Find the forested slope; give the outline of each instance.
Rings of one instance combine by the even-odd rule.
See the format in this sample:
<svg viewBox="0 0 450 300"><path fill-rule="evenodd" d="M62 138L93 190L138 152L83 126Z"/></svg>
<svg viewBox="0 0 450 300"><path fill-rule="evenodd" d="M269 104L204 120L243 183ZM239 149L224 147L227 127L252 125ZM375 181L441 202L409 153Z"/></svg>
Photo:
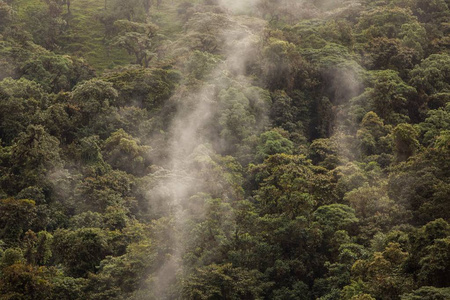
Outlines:
<svg viewBox="0 0 450 300"><path fill-rule="evenodd" d="M450 2L446 0L276 0L127 0L0 0L0 299L353 299L450 300Z"/></svg>

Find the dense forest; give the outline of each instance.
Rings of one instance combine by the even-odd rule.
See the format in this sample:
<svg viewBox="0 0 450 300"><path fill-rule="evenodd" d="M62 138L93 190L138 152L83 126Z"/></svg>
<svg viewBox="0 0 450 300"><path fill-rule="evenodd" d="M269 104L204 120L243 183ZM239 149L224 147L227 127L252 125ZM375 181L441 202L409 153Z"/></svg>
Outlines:
<svg viewBox="0 0 450 300"><path fill-rule="evenodd" d="M4 0L0 0L0 300L37 299L41 300L110 299L241 299L450 300L450 0Z"/></svg>

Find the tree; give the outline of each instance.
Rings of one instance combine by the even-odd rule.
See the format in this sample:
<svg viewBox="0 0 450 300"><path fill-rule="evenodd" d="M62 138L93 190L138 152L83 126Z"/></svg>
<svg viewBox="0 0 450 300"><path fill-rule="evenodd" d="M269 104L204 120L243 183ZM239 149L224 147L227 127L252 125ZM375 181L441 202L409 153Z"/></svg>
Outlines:
<svg viewBox="0 0 450 300"><path fill-rule="evenodd" d="M424 256L419 260L420 269L418 273L419 281L422 285L430 285L438 287L448 287L450 283L450 280L447 275L450 273L450 237L442 239L435 239L432 245L429 246L424 249L423 254Z"/></svg>
<svg viewBox="0 0 450 300"><path fill-rule="evenodd" d="M135 138L128 134L122 129L120 129L112 134L105 142L103 149L105 159L113 168L117 168L123 171L125 171L131 174L143 174L149 165L148 156L151 148L148 146L141 145L140 140Z"/></svg>
<svg viewBox="0 0 450 300"><path fill-rule="evenodd" d="M419 145L419 143L417 139L418 135L418 131L411 125L406 123L403 123L396 126L393 131L395 149L397 161L403 161L407 159L411 156L414 155Z"/></svg>
<svg viewBox="0 0 450 300"><path fill-rule="evenodd" d="M419 60L423 54L423 49L417 53L412 49L403 45L399 39L390 39L383 37L371 39L364 47L364 53L366 61L366 65L371 69L392 69L400 72L403 78L406 74L406 70L412 69Z"/></svg>
<svg viewBox="0 0 450 300"><path fill-rule="evenodd" d="M420 123L418 127L421 132L421 142L426 146L431 146L435 143L437 139L444 130L450 130L450 103L444 107L439 109L433 110L428 111L427 116L424 122Z"/></svg>
<svg viewBox="0 0 450 300"><path fill-rule="evenodd" d="M183 44L187 45L190 49L213 53L211 54L219 54L226 42L226 37L223 33L223 30L230 30L237 24L230 17L223 13L224 12L220 10L216 12L200 12L193 14L185 24L186 36Z"/></svg>
<svg viewBox="0 0 450 300"><path fill-rule="evenodd" d="M0 239L7 241L11 245L17 244L24 235L27 230L31 228L37 216L36 213L37 212L34 200L23 199L17 200L13 198L9 198L0 200L0 228L3 228L0 232Z"/></svg>
<svg viewBox="0 0 450 300"><path fill-rule="evenodd" d="M361 18L356 26L356 31L362 33L360 37L363 40L369 40L372 38L380 37L395 38L399 35L402 29L402 25L416 21L410 9L392 6L394 7L379 7L368 12Z"/></svg>
<svg viewBox="0 0 450 300"><path fill-rule="evenodd" d="M67 8L67 14L70 15L71 13L71 8L70 10L71 4L71 0L61 0L63 5L64 4L65 4Z"/></svg>
<svg viewBox="0 0 450 300"><path fill-rule="evenodd" d="M281 129L276 128L269 131L267 131L261 134L259 138L260 142L256 148L256 159L261 162L271 155L282 153L288 154L292 154L293 150L293 144L287 137L287 132Z"/></svg>
<svg viewBox="0 0 450 300"><path fill-rule="evenodd" d="M52 256L52 253L50 248L53 236L46 231L41 231L36 234L36 233L31 230L27 230L24 240L26 245L26 250L24 255L26 260L28 264L35 265L44 265L48 264Z"/></svg>
<svg viewBox="0 0 450 300"><path fill-rule="evenodd" d="M233 267L232 263L220 265L213 264L197 269L185 282L183 288L183 296L190 299L213 299L217 298L226 299L259 299L263 294L267 286L261 280L262 274L255 270L249 270Z"/></svg>
<svg viewBox="0 0 450 300"><path fill-rule="evenodd" d="M432 99L431 96L434 95L446 96L448 100L450 89L450 56L447 54L432 54L424 60L418 65L416 65L410 74L410 84L416 88L421 96L425 98L424 100L425 103Z"/></svg>
<svg viewBox="0 0 450 300"><path fill-rule="evenodd" d="M40 267L29 265L22 263L17 263L2 269L2 280L0 280L0 291L3 297L7 299L9 298L30 299L48 299L52 292L53 285L51 280L53 276L54 271L50 270L45 267Z"/></svg>
<svg viewBox="0 0 450 300"><path fill-rule="evenodd" d="M314 174L312 170L310 162L303 156L290 155L284 154L275 154L267 158L264 163L256 166L249 166L252 173L257 184L254 198L258 201L261 214L283 214L293 218L300 216L309 216L315 203L315 198L311 194L313 187Z"/></svg>
<svg viewBox="0 0 450 300"><path fill-rule="evenodd" d="M88 272L96 273L96 266L99 266L101 260L105 258L110 252L110 246L108 245L106 233L100 229L96 228L82 228L74 231L63 229L56 230L53 236L52 250L56 262L63 264L68 274L78 277L87 276Z"/></svg>
<svg viewBox="0 0 450 300"><path fill-rule="evenodd" d="M118 28L113 24L119 20L126 20L134 22L144 22L148 16L149 10L152 5L154 0L131 0L127 1L117 0L104 0L104 9L98 13L97 17L104 27L104 42L112 37L118 33Z"/></svg>
<svg viewBox="0 0 450 300"><path fill-rule="evenodd" d="M43 126L39 125L29 125L26 131L20 134L11 149L11 154L10 161L11 167L1 182L3 187L12 194L16 194L22 189L33 185L42 187L48 192L52 189L47 177L51 171L61 170L63 166L63 162L60 155L59 141L54 137L48 134Z"/></svg>
<svg viewBox="0 0 450 300"><path fill-rule="evenodd" d="M420 224L424 224L438 218L443 218L448 220L448 215L442 212L449 210L449 204L446 195L450 187L448 180L448 175L449 161L445 158L448 154L448 138L443 140L443 147L425 149L409 159L407 163L398 165L397 172L391 172L389 180L389 194L393 200L403 205L413 213L414 220ZM408 137L406 140L412 142L414 147L415 142Z"/></svg>
<svg viewBox="0 0 450 300"><path fill-rule="evenodd" d="M407 252L404 252L398 243L389 243L383 252L376 252L367 260L360 260L356 261L352 268L353 276L359 279L362 279L365 284L365 292L378 298L389 299L398 299L398 296L411 290L413 281L411 277L402 272L402 268L409 255Z"/></svg>
<svg viewBox="0 0 450 300"><path fill-rule="evenodd" d="M136 59L135 63L147 68L151 60L158 56L157 51L158 43L162 36L158 32L158 27L151 23L139 23L126 20L117 20L114 24L119 30L118 36L114 39L114 44L125 49L130 54L134 55Z"/></svg>
<svg viewBox="0 0 450 300"><path fill-rule="evenodd" d="M413 10L418 17L421 22L426 23L435 23L439 24L445 20L449 17L449 9L448 5L449 3L444 0L424 1L426 0L414 0L413 3Z"/></svg>
<svg viewBox="0 0 450 300"><path fill-rule="evenodd" d="M357 132L356 139L357 137L359 149L362 155L365 156L384 153L390 153L392 149L391 141L387 135L390 131L390 127L384 125L384 122L379 118L377 114L371 111L366 114L360 124L360 128Z"/></svg>
<svg viewBox="0 0 450 300"><path fill-rule="evenodd" d="M411 293L401 295L401 300L444 300L449 298L450 296L450 288L440 288L429 286L425 286L415 290Z"/></svg>
<svg viewBox="0 0 450 300"><path fill-rule="evenodd" d="M339 151L339 148L334 139L328 138L317 138L310 144L309 151L309 155L315 165L321 166L331 170L337 167L339 163L339 159L338 155Z"/></svg>
<svg viewBox="0 0 450 300"><path fill-rule="evenodd" d="M57 138L64 144L70 144L75 138L76 131L77 129L74 123L74 119L70 118L69 112L71 111L69 103L57 103L49 106L40 116L42 119L41 124L47 129L48 133Z"/></svg>
<svg viewBox="0 0 450 300"><path fill-rule="evenodd" d="M294 105L293 101L285 92L280 90L281 91L275 91L272 96L273 102L270 113L271 119L273 121L274 125L282 128L289 131L293 131L296 127L295 120L295 113L298 108Z"/></svg>
<svg viewBox="0 0 450 300"><path fill-rule="evenodd" d="M420 283L426 286L427 282L437 284L440 286L445 283L448 279L446 276L442 277L440 276L441 272L448 271L448 261L446 261L448 254L448 238L450 234L450 227L448 223L442 219L437 219L428 223L409 235L411 247L411 254L407 261L406 265L409 272L417 275L420 274Z"/></svg>
<svg viewBox="0 0 450 300"><path fill-rule="evenodd" d="M400 120L405 119L409 117L405 106L408 104L408 99L413 99L416 91L401 80L397 73L392 71L383 71L376 73L374 80L374 86L370 96L372 103L372 110L379 115L385 122L396 123Z"/></svg>
<svg viewBox="0 0 450 300"><path fill-rule="evenodd" d="M26 28L32 35L34 42L50 50L57 50L61 45L61 37L66 28L67 24L63 17L63 1L59 0L39 0L44 5L29 7L25 10L26 16L25 20Z"/></svg>
<svg viewBox="0 0 450 300"><path fill-rule="evenodd" d="M242 166L231 156L222 156L215 153L211 148L204 145L199 145L192 153L186 166L197 179L189 184L190 188L192 194L199 193L207 193L215 198L220 198L232 200L241 200L243 196L243 192L242 185L243 181L242 174Z"/></svg>
<svg viewBox="0 0 450 300"><path fill-rule="evenodd" d="M354 209L346 205L342 204L333 204L321 206L313 213L315 220L322 226L324 231L329 233L333 233L339 230L347 230L351 229L351 226L358 222L358 219L356 218Z"/></svg>
<svg viewBox="0 0 450 300"><path fill-rule="evenodd" d="M23 62L20 66L19 75L26 79L34 81L40 84L45 91L49 92L58 93L62 91L70 91L79 82L90 79L94 76L94 72L83 59L75 58L65 55L57 55L53 53L42 53Z"/></svg>
<svg viewBox="0 0 450 300"><path fill-rule="evenodd" d="M369 186L367 183L345 194L344 199L354 210L355 208L356 215L360 220L360 231L359 238L369 240L378 232L386 232L394 226L408 220L408 214L405 210L405 208L391 200L386 192L388 192L386 182L379 182L380 186Z"/></svg>
<svg viewBox="0 0 450 300"><path fill-rule="evenodd" d="M295 77L301 68L303 63L300 55L296 49L294 44L279 39L271 38L267 42L263 50L263 63L262 61L263 74L267 87L271 90L287 88L288 89L292 89L294 85Z"/></svg>
<svg viewBox="0 0 450 300"><path fill-rule="evenodd" d="M12 20L13 12L12 8L8 4L3 1L0 1L0 33L10 24Z"/></svg>
<svg viewBox="0 0 450 300"><path fill-rule="evenodd" d="M96 274L90 274L87 286L93 299L97 299L126 296L130 298L140 292L145 293L145 298L150 298L155 294L155 290L144 288L142 286L142 281L149 276L149 272L153 271L160 261L157 260L161 258L156 251L157 249L151 240L141 235L138 238L143 240L132 242L127 246L125 254L118 256L109 256L102 260ZM143 225L141 229L145 229Z"/></svg>
<svg viewBox="0 0 450 300"><path fill-rule="evenodd" d="M86 136L97 134L105 139L114 129L114 121L118 118L116 114L117 109L116 109L110 105L117 101L118 93L111 83L98 79L92 79L81 83L73 89L69 103L73 105L73 118L76 125L82 127Z"/></svg>
<svg viewBox="0 0 450 300"><path fill-rule="evenodd" d="M48 104L49 97L43 90L41 86L33 81L30 81L24 78L18 80L14 80L10 78L6 78L0 82L0 137L4 143L10 144L13 139L17 137L19 133L24 132L31 123L36 122L42 109L45 109Z"/></svg>
<svg viewBox="0 0 450 300"><path fill-rule="evenodd" d="M221 135L228 143L226 144L236 145L245 138L249 136L251 132L251 128L255 126L256 121L254 116L248 111L249 106L249 102L244 94L233 88L229 90L221 92L220 101L223 107L219 122L222 128Z"/></svg>
<svg viewBox="0 0 450 300"><path fill-rule="evenodd" d="M202 80L210 78L215 75L211 73L217 66L221 61L220 57L216 55L206 52L195 50L192 54L186 66L188 74L194 78L198 80Z"/></svg>
<svg viewBox="0 0 450 300"><path fill-rule="evenodd" d="M301 281L298 281L293 283L291 287L285 287L274 290L273 293L272 299L282 300L285 299L292 299L305 300L310 299L310 293L308 287L305 283Z"/></svg>
<svg viewBox="0 0 450 300"><path fill-rule="evenodd" d="M181 78L180 74L174 70L168 70L155 68L149 69L135 68L132 68L119 72L110 73L104 77L105 81L113 83L113 87L117 90L119 98L109 104L119 107L127 106L134 106L148 110L152 115L161 109L166 102L171 97Z"/></svg>
<svg viewBox="0 0 450 300"><path fill-rule="evenodd" d="M105 212L108 206L119 206L129 208L133 207L135 199L132 196L132 188L135 184L133 176L122 171L116 170L107 172L106 174L95 174L94 177L86 177L80 182L78 184L75 190L75 197L84 205L77 205L78 211L83 212L88 210L100 212Z"/></svg>

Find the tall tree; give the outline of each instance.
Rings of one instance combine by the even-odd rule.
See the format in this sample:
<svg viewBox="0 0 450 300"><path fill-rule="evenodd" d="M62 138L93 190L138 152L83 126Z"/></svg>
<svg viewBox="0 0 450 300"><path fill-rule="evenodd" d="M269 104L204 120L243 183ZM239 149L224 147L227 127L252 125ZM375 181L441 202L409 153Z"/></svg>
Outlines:
<svg viewBox="0 0 450 300"><path fill-rule="evenodd" d="M114 24L119 30L118 36L114 39L114 44L125 49L130 54L134 55L136 59L135 63L147 68L151 60L158 56L157 51L158 41L163 37L158 32L158 27L151 23L139 23L126 20L117 20Z"/></svg>

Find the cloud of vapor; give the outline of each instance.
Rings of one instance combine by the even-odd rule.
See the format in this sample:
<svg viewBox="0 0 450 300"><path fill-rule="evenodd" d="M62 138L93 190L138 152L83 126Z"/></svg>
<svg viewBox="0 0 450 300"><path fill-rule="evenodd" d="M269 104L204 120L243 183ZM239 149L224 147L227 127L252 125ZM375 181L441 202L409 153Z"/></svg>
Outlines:
<svg viewBox="0 0 450 300"><path fill-rule="evenodd" d="M173 286L188 271L183 269L183 258L187 251L186 245L191 237L186 236L187 221L205 213L205 206L200 202L194 205L194 198L203 192L207 194L221 186L210 172L203 170L215 151L220 153L225 147L221 145L227 142L213 126L219 124L218 113L222 109L240 112L236 107L245 106L244 102L238 102L237 97L244 97L242 91L251 86L248 69L252 62L259 59L258 53L261 49L267 21L249 16L254 14L261 0L219 0L219 5L225 13L198 10L192 14L185 27L186 37L184 41L187 49L208 52L221 57L221 61L204 77L206 81L196 81L196 85L180 85L171 102L176 102L177 110L169 130L170 138L167 154L168 160L167 171L148 192L148 199L156 206L160 205L169 209L170 217L173 221L171 251L165 256L165 260L154 274L149 287L156 299L166 299ZM354 73L344 68L339 73L340 81L332 82L335 87L336 97L346 100L358 91L358 83ZM291 1L268 1L279 9L288 9ZM292 7L303 13L305 1L298 1ZM228 195L219 193L213 196L226 199ZM257 130L263 130L263 126L256 126ZM227 100L234 103L221 103ZM338 88L344 84L346 88ZM157 239L164 239L163 235Z"/></svg>
<svg viewBox="0 0 450 300"><path fill-rule="evenodd" d="M219 5L233 12L238 14L242 13L246 13L254 11L255 7L257 6L260 1L261 0L249 0L245 1L239 0L219 0Z"/></svg>
<svg viewBox="0 0 450 300"><path fill-rule="evenodd" d="M164 263L153 275L149 288L157 299L165 299L170 288L177 281L177 274L183 274L182 262L185 249L182 249L190 237L179 234L186 225L187 220L192 218L192 214L202 215L203 206L190 203L192 196L215 188L213 184L221 185L214 181L214 173L200 170L212 164L210 146L203 145L219 144L220 136L214 136L208 127L216 121L218 107L217 94L222 88L228 88L231 82L230 78L239 78L239 82L243 85L248 85L245 78L246 66L254 57L255 49L260 41L260 36L265 26L265 21L244 17L237 17L230 15L226 15L228 26L215 32L216 38L221 41L221 55L224 61L218 64L216 68L210 72L210 82L203 82L194 88L181 86L174 96L177 102L177 111L169 131L171 136L167 153L170 171L161 178L156 185L148 191L148 197L153 204L155 200L163 205L170 207L172 218L174 222L173 234L177 235L173 243L171 253L167 255ZM229 11L238 13L243 10L251 8L257 1L251 1L223 0L220 5Z"/></svg>
<svg viewBox="0 0 450 300"><path fill-rule="evenodd" d="M334 104L334 120L332 136L331 138L335 141L338 147L339 156L345 160L354 160L358 155L353 140L350 135L356 131L359 125L360 124L354 124L348 116L348 106L351 99L361 94L364 90L363 76L364 69L355 62L351 61L340 65L331 73L330 87L333 92L332 94L334 99L331 99Z"/></svg>

